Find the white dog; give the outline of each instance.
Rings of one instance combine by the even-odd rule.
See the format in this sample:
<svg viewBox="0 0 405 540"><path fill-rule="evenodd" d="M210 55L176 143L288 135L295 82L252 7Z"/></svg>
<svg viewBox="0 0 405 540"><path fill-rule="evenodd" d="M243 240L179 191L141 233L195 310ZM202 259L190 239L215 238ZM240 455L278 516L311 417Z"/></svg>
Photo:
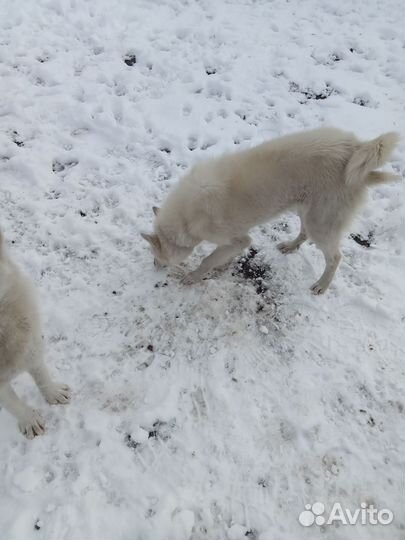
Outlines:
<svg viewBox="0 0 405 540"><path fill-rule="evenodd" d="M222 156L196 165L173 189L160 209L154 207L155 219L153 234L141 234L152 246L156 264L175 265L185 259L201 241L210 241L218 246L195 270L183 276L182 282L190 284L199 280L214 267L222 266L250 244L249 229L268 221L286 210L295 209L301 219L301 230L296 239L277 245L284 254L296 249L309 237L324 254L326 266L322 276L310 287L314 294L323 293L330 285L341 258L339 247L342 235L363 200L368 186L397 179L393 174L374 170L385 163L398 140L397 133L387 133L371 141L361 142L351 133L331 128L321 128L314 130L285 136L241 152Z"/></svg>
<svg viewBox="0 0 405 540"><path fill-rule="evenodd" d="M17 418L21 432L29 438L40 435L44 432L44 422L39 413L25 405L18 397L10 385L10 381L20 373L26 371L30 373L44 397L51 404L66 404L70 398L70 388L64 384L58 384L52 381L43 360L43 347L39 316L34 292L30 283L8 256L3 237L0 231L0 403L12 414Z"/></svg>

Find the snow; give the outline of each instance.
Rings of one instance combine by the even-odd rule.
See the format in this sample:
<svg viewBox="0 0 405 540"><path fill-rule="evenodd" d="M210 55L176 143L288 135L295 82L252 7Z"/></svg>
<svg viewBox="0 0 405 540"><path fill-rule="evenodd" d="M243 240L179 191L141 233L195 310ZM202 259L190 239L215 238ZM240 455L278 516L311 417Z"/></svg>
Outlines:
<svg viewBox="0 0 405 540"><path fill-rule="evenodd" d="M33 278L41 294L48 365L57 378L70 384L75 394L68 407L48 407L26 375L15 380L16 391L28 402L41 410L48 424L45 436L27 442L8 413L0 411L0 529L7 540L180 540L219 539L282 540L323 534L323 539L403 539L405 520L403 499L404 439L404 251L403 186L400 182L376 188L349 232L372 238L370 249L357 244L348 234L343 243L344 259L330 290L322 297L312 297L308 289L322 270L322 255L309 243L288 257L275 250L276 241L289 239L298 229L297 219L290 214L254 231L255 263L265 270L264 283L248 279L237 265L194 286L184 287L162 270L156 271L140 232L151 230L152 211L186 168L200 158L252 145L272 137L325 124L346 128L367 139L392 129L404 133L403 88L405 80L401 0L374 2L341 0L197 1L40 0L0 4L0 220L14 257ZM363 502L394 511L392 525L301 527L298 514L318 500L330 509L335 501L354 511ZM387 167L404 176L403 141ZM189 263L191 267L208 247L203 245Z"/></svg>

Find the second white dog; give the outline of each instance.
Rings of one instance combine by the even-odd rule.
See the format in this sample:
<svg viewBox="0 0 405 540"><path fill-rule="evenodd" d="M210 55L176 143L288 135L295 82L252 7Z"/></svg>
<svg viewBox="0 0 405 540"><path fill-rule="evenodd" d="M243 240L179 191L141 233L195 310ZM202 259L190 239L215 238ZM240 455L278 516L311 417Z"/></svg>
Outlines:
<svg viewBox="0 0 405 540"><path fill-rule="evenodd" d="M71 396L68 385L55 383L51 378L43 360L43 346L38 309L34 291L29 281L20 271L7 254L5 243L0 230L0 402L11 414L17 418L21 432L29 438L42 434L46 426L40 414L25 404L16 394L10 384L11 380L21 372L28 372L33 378L47 402L51 404L67 404Z"/></svg>
<svg viewBox="0 0 405 540"><path fill-rule="evenodd" d="M398 140L397 133L387 133L371 141L361 142L351 133L331 128L321 128L311 131L285 136L241 152L222 156L196 165L173 189L160 209L154 207L155 219L153 234L141 234L151 244L156 264L176 265L187 257L201 241L210 241L218 246L196 269L183 277L183 283L192 283L200 279L213 268L223 265L251 243L248 231L253 227L268 221L284 211L295 209L301 219L301 230L296 239L277 245L284 254L295 250L308 238L312 239L325 257L325 271L311 287L314 294L323 293L330 285L341 258L339 247L342 235L362 202L368 186L397 179L396 175L374 170L385 163Z"/></svg>

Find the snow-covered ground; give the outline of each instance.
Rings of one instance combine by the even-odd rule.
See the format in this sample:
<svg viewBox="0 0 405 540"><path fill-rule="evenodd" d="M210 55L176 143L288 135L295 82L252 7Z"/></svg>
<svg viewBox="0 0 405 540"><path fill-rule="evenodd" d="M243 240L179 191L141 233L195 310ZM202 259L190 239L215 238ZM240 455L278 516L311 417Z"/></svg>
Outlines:
<svg viewBox="0 0 405 540"><path fill-rule="evenodd" d="M0 411L0 536L2 540L279 540L320 538L338 540L399 540L405 536L404 267L403 184L379 186L343 241L344 259L330 290L322 297L312 297L308 288L322 270L322 254L309 244L287 257L275 250L276 242L293 236L299 224L291 214L253 232L256 256L189 288L154 268L148 247L139 234L151 228L151 205L159 203L184 170L199 158L249 146L278 135L326 124L346 128L367 139L393 129L404 133L404 9L402 0L276 0L272 1L176 0L45 0L13 2L0 2L0 221L15 259L31 274L41 293L48 364L53 374L73 387L73 401L68 407L48 407L27 375L14 381L18 394L45 414L47 434L27 442L8 413ZM301 526L297 520L305 505L319 501L329 509L335 501L354 511L362 502L394 512L391 525ZM404 142L400 143L388 168L404 176ZM370 246L359 245L349 233L360 235ZM188 264L196 265L198 252Z"/></svg>

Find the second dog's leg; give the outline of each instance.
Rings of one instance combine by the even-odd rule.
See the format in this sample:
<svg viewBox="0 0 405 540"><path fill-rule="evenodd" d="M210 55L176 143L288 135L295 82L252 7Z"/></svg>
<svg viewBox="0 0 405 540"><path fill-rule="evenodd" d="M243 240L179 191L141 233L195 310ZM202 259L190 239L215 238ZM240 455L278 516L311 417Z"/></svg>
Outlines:
<svg viewBox="0 0 405 540"><path fill-rule="evenodd" d="M208 256L204 258L199 267L195 270L185 275L181 281L186 284L191 284L202 279L206 273L216 267L222 266L233 258L238 253L250 245L252 239L248 236L244 236L233 240L230 244L219 246Z"/></svg>
<svg viewBox="0 0 405 540"><path fill-rule="evenodd" d="M13 416L17 418L20 430L27 438L31 439L37 435L42 435L45 429L45 425L43 420L39 413L29 407L23 402L19 398L14 391L9 383L0 386L0 404L4 406Z"/></svg>
<svg viewBox="0 0 405 540"><path fill-rule="evenodd" d="M68 385L60 383L56 383L51 379L47 368L42 359L42 352L35 360L32 366L29 367L29 373L33 378L47 402L51 404L65 404L69 402L70 398L70 389Z"/></svg>
<svg viewBox="0 0 405 540"><path fill-rule="evenodd" d="M282 242L277 245L277 247L282 253L286 254L291 252L299 248L302 243L307 239L307 235L304 227L302 219L301 220L301 229L299 234L294 240L287 242Z"/></svg>

